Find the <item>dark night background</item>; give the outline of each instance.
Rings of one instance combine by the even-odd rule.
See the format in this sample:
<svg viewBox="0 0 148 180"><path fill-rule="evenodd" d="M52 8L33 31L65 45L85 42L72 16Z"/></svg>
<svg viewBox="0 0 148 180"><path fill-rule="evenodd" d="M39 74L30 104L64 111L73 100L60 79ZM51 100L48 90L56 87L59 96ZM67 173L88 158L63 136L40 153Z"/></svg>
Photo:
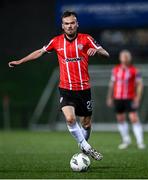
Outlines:
<svg viewBox="0 0 148 180"><path fill-rule="evenodd" d="M23 65L19 67L12 69L8 68L8 62L12 60L16 60L41 47L49 41L52 36L56 35L54 21L54 11L51 10L54 8L54 1L43 1L39 0L35 1L32 0L28 1L6 0L0 2L0 18L1 24L0 33L1 37L0 50L0 58L1 56L0 65L0 93L1 105L4 96L9 96L12 115L13 116L15 110L18 117L18 122L11 123L15 126L20 126L19 118L24 117L25 119L24 124L27 119L26 117L28 113L32 113L32 110L37 102L38 98L48 79L53 69L57 63L53 56L53 55L43 57L39 59L35 62L30 62ZM2 110L1 115L0 119L2 119Z"/></svg>

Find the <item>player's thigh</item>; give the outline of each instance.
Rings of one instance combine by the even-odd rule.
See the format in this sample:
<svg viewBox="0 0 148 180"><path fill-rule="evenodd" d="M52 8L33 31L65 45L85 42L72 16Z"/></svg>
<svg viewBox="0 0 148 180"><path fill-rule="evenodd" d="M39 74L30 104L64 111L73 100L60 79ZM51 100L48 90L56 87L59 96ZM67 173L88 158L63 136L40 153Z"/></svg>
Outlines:
<svg viewBox="0 0 148 180"><path fill-rule="evenodd" d="M76 120L75 110L74 106L70 106L69 105L62 107L62 111L65 117L68 124L73 124Z"/></svg>
<svg viewBox="0 0 148 180"><path fill-rule="evenodd" d="M87 117L83 116L85 117L79 117L80 119L81 125L85 128L87 128L91 126L91 116L85 116Z"/></svg>
<svg viewBox="0 0 148 180"><path fill-rule="evenodd" d="M114 101L114 109L115 113L119 114L117 113L121 114L125 112L126 111L125 102L126 101L122 100L118 99L120 100L116 99Z"/></svg>
<svg viewBox="0 0 148 180"><path fill-rule="evenodd" d="M77 116L81 117L88 117L92 115L93 108L92 106L91 93L90 89L82 91L78 94L78 98L77 96L75 103L76 101L76 110L75 108L76 112L75 110ZM85 118L87 119L89 118Z"/></svg>
<svg viewBox="0 0 148 180"><path fill-rule="evenodd" d="M139 121L139 116L137 112L138 111L132 111L134 112L130 112L128 113L129 119L131 122L131 123L135 123Z"/></svg>
<svg viewBox="0 0 148 180"><path fill-rule="evenodd" d="M117 121L122 123L123 122L126 120L126 113L124 112L122 113L116 113L116 117Z"/></svg>
<svg viewBox="0 0 148 180"><path fill-rule="evenodd" d="M133 100L127 100L127 113L128 111L129 120L133 123L137 122L138 120L139 122L139 116L137 111L137 107L134 106Z"/></svg>

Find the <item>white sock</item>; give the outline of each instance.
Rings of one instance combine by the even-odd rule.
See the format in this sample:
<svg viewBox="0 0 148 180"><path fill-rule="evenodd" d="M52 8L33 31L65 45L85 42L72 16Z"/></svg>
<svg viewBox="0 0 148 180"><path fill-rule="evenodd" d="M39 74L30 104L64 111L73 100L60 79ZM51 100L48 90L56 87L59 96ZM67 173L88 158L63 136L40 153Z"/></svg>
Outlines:
<svg viewBox="0 0 148 180"><path fill-rule="evenodd" d="M75 123L71 125L67 125L67 126L69 130L72 135L81 146L85 151L88 151L91 147L85 139L82 132L80 127L76 121Z"/></svg>
<svg viewBox="0 0 148 180"><path fill-rule="evenodd" d="M120 134L122 138L122 140L124 143L128 143L130 140L129 132L128 127L128 123L126 122L121 122L123 123L118 123L118 127Z"/></svg>
<svg viewBox="0 0 148 180"><path fill-rule="evenodd" d="M90 136L91 131L91 127L85 128L82 126L81 125L81 130L86 141L88 141L88 140Z"/></svg>
<svg viewBox="0 0 148 180"><path fill-rule="evenodd" d="M137 122L132 124L133 132L136 138L137 144L139 144L143 143L143 131L142 126L140 122Z"/></svg>

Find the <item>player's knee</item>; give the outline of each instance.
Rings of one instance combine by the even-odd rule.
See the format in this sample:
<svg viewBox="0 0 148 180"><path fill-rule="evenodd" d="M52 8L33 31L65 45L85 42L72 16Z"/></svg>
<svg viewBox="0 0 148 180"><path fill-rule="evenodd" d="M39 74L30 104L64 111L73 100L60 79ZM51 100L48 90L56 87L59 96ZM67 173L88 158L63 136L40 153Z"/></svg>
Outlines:
<svg viewBox="0 0 148 180"><path fill-rule="evenodd" d="M117 119L118 123L124 123L125 121L125 119Z"/></svg>
<svg viewBox="0 0 148 180"><path fill-rule="evenodd" d="M81 126L85 129L91 128L91 124L89 124L91 123L87 124Z"/></svg>
<svg viewBox="0 0 148 180"><path fill-rule="evenodd" d="M85 121L81 122L82 126L84 129L91 128L91 120L87 121Z"/></svg>
<svg viewBox="0 0 148 180"><path fill-rule="evenodd" d="M125 116L123 115L117 115L117 120L119 123L123 123L125 120Z"/></svg>
<svg viewBox="0 0 148 180"><path fill-rule="evenodd" d="M129 118L131 122L131 123L135 123L139 121L139 117L137 113L131 113L129 114Z"/></svg>
<svg viewBox="0 0 148 180"><path fill-rule="evenodd" d="M66 118L67 124L70 125L74 124L76 120L76 117L72 115L68 115Z"/></svg>

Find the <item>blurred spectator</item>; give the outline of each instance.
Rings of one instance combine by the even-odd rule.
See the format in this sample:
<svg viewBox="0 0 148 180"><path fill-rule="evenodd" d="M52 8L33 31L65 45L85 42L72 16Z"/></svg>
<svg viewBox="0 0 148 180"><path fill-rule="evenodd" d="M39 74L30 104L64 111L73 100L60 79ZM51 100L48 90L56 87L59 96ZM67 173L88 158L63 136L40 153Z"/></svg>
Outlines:
<svg viewBox="0 0 148 180"><path fill-rule="evenodd" d="M139 46L144 45L148 45L148 30L146 29L138 29L136 30L106 30L102 31L101 36L101 41L105 43L105 44L118 45L120 46L125 45L129 46L130 45Z"/></svg>
<svg viewBox="0 0 148 180"><path fill-rule="evenodd" d="M143 46L148 45L148 30L144 30L140 29L142 30L136 30L136 34L137 44L141 45L145 45Z"/></svg>
<svg viewBox="0 0 148 180"><path fill-rule="evenodd" d="M107 31L103 31L101 35L101 40L102 42L111 44L116 45L120 45L125 44L125 40L122 32L120 31L115 31L105 30Z"/></svg>

